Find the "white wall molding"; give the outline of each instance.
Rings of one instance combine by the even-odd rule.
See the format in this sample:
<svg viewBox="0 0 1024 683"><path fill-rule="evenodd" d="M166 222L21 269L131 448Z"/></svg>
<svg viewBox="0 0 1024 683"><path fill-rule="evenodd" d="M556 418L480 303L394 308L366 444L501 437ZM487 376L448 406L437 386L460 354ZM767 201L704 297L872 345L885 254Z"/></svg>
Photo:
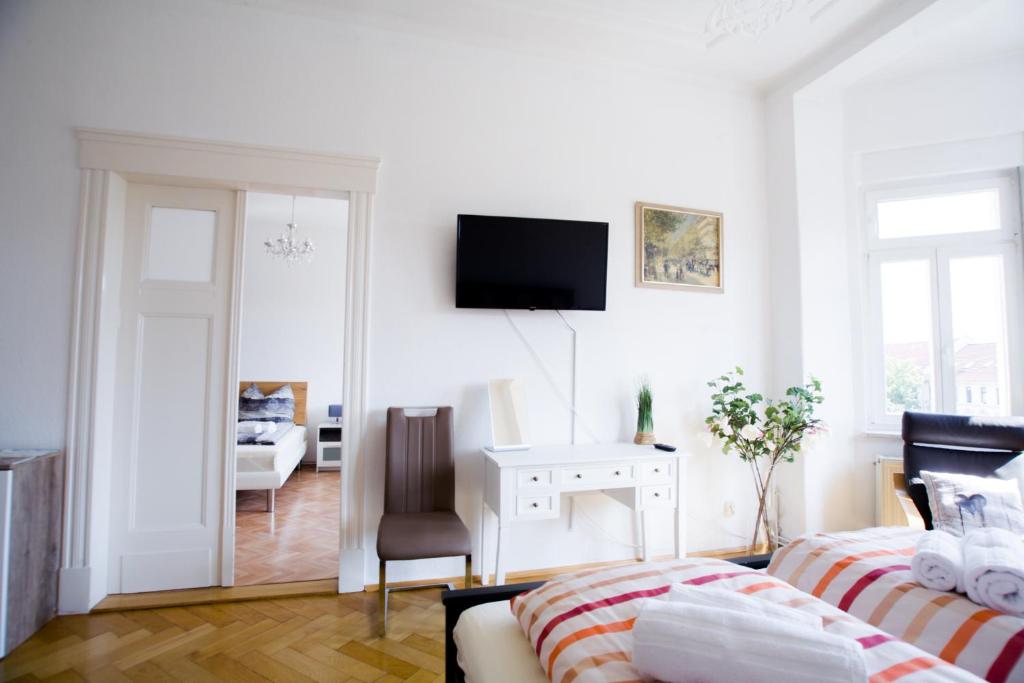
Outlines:
<svg viewBox="0 0 1024 683"><path fill-rule="evenodd" d="M373 194L364 192L352 192L349 201L348 254L346 288L343 433L341 514L342 520L339 561L339 592L355 592L364 590L364 509L365 471L369 393L370 272L373 212Z"/></svg>
<svg viewBox="0 0 1024 683"><path fill-rule="evenodd" d="M69 387L67 417L67 433L62 546L61 579L59 583L59 607L62 613L87 611L94 605L91 585L89 534L91 506L91 471L94 436L94 406L99 331L99 313L103 266L103 230L106 207L105 197L109 174L103 171L83 170L80 184L80 217L69 367Z"/></svg>
<svg viewBox="0 0 1024 683"><path fill-rule="evenodd" d="M193 139L77 128L80 167L111 170L126 174L150 175L205 180L242 190L259 189L269 190L290 188L292 192L301 189L317 191L322 193L375 192L379 159L355 156L327 154L255 145L215 142Z"/></svg>
<svg viewBox="0 0 1024 683"><path fill-rule="evenodd" d="M363 438L366 428L368 386L370 242L373 197L380 163L377 159L140 134L78 129L81 189L69 377L65 503L60 593L61 613L86 612L107 594L106 538L95 538L91 530L108 524L103 514L108 508L109 487L93 480L107 471L103 468L93 471L97 460L97 418L95 412L104 268L105 228L111 203L110 180L124 177L131 180L327 196L351 196L350 223L355 238L349 241L347 258L349 265L345 354L346 390L346 473L343 497L343 523L339 531L342 549L361 551L363 518ZM363 590L362 566L359 562L359 590ZM222 555L231 551L222 541ZM230 362L236 375L237 358ZM346 563L346 571L354 571L354 565Z"/></svg>

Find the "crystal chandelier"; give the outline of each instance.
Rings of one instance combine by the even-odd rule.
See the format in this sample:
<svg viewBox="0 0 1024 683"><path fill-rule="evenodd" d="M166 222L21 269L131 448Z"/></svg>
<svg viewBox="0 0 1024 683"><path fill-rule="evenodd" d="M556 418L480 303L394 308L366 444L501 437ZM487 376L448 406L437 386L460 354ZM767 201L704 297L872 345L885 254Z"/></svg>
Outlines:
<svg viewBox="0 0 1024 683"><path fill-rule="evenodd" d="M275 258L279 258L290 264L301 262L311 262L315 248L311 240L307 238L300 242L296 236L297 224L295 220L295 205L296 197L292 196L292 215L291 222L287 224L287 229L275 240L268 240L264 243L267 253Z"/></svg>
<svg viewBox="0 0 1024 683"><path fill-rule="evenodd" d="M775 25L794 8L794 0L720 0L709 16L705 28L705 34L713 38L728 35L737 35L756 38Z"/></svg>

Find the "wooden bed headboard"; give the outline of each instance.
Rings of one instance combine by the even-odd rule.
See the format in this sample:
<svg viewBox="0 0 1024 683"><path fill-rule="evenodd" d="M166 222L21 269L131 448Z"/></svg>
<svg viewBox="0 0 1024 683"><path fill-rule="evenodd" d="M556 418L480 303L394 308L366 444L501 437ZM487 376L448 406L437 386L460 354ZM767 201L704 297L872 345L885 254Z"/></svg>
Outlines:
<svg viewBox="0 0 1024 683"><path fill-rule="evenodd" d="M294 423L297 425L307 425L307 382L301 381L241 381L239 389L239 395L245 391L251 384L255 383L259 389L264 395L268 395L286 384L290 384L295 398L295 410Z"/></svg>

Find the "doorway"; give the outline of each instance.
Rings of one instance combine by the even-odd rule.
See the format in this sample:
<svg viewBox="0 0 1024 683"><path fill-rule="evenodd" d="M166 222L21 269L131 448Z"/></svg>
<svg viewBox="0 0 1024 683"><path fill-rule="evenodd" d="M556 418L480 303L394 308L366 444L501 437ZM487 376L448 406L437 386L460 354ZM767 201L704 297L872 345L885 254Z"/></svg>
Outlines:
<svg viewBox="0 0 1024 683"><path fill-rule="evenodd" d="M246 193L258 191L349 199L346 264L343 422L341 515L334 543L340 545L338 591L362 591L364 576L362 462L368 405L370 241L379 159L134 133L77 128L81 200L73 316L59 605L60 613L86 613L110 593L127 590L150 591L172 587L234 585L235 464L233 459L235 419L224 420L237 410L239 322ZM214 282L223 263L228 263L227 326L220 344L219 311L183 308L160 311L138 308L147 315L129 322L142 330L142 352L129 364L118 343L122 324L122 274L128 228L126 206L130 185L222 192L233 200L234 216L229 230L222 232L220 218L229 214L225 204L214 223ZM201 492L182 490L176 478L185 474L156 454L170 454L173 444L199 439L194 434L174 431L180 416L173 410L161 412L160 387L196 396L202 321L207 325L207 390L202 398L208 418L200 433L210 438L189 465L219 463L220 469L207 470ZM160 294L164 277L140 277L131 287L194 304L212 286L180 263L179 283ZM129 424L123 424L114 399L128 387L155 396L144 412L133 407ZM195 239L183 239L183 233L157 228L164 249L185 251L184 262L203 251ZM146 346L146 333L177 324L193 345ZM117 451L125 437L132 448L143 438L147 451L124 456ZM149 253L140 248L133 257L157 274L170 263L141 261ZM191 361L192 387L170 370L174 362L185 368ZM161 208L205 210L188 204ZM198 236L210 232L200 225L192 227ZM187 362L173 355L192 353Z"/></svg>
<svg viewBox="0 0 1024 683"><path fill-rule="evenodd" d="M348 200L262 193L247 193L239 345L240 409L236 457L235 541L234 584L240 586L338 578L342 423L344 385L343 361ZM265 415L256 410L264 399L245 398L245 392L269 396L286 390L304 394L289 422L287 398L283 415ZM279 235L288 241L288 230L297 248L291 259L276 246ZM313 249L302 254L307 242Z"/></svg>

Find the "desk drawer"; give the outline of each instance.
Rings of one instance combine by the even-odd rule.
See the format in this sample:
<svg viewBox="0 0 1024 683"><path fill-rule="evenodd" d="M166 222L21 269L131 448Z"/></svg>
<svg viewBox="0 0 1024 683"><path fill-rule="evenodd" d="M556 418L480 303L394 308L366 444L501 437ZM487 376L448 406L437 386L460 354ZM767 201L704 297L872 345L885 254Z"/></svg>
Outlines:
<svg viewBox="0 0 1024 683"><path fill-rule="evenodd" d="M539 469L535 470L519 470L517 473L517 488L521 489L536 488L549 488L553 483L553 471L549 469Z"/></svg>
<svg viewBox="0 0 1024 683"><path fill-rule="evenodd" d="M675 490L673 486L669 485L659 485L657 486L645 486L641 488L641 506L646 509L657 508L671 508L675 506Z"/></svg>
<svg viewBox="0 0 1024 683"><path fill-rule="evenodd" d="M538 517L549 517L558 515L558 511L555 506L555 496L551 495L521 495L516 497L516 516L521 518Z"/></svg>
<svg viewBox="0 0 1024 683"><path fill-rule="evenodd" d="M603 487L628 486L635 484L636 480L636 468L634 464L618 463L613 463L605 465L595 466L573 467L565 468L561 472L563 490L592 490Z"/></svg>
<svg viewBox="0 0 1024 683"><path fill-rule="evenodd" d="M674 463L667 461L656 461L654 462L646 462L640 464L641 476L641 482L645 484L664 483L669 484L674 483Z"/></svg>

